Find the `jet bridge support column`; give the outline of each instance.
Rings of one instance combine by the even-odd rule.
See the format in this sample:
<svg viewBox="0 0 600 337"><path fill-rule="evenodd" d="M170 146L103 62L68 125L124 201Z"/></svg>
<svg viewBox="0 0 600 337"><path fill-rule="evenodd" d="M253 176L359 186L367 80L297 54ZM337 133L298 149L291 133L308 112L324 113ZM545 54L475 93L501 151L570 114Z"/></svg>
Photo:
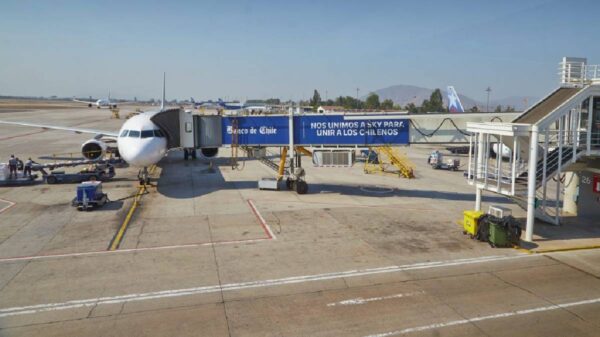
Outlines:
<svg viewBox="0 0 600 337"><path fill-rule="evenodd" d="M294 140L294 108L291 107L289 110L289 147L290 165L289 176L286 180L286 188L295 190L299 194L305 194L308 190L308 186L304 179L305 174L304 170L301 166L300 152L296 151ZM298 115L300 110L300 107L297 108Z"/></svg>

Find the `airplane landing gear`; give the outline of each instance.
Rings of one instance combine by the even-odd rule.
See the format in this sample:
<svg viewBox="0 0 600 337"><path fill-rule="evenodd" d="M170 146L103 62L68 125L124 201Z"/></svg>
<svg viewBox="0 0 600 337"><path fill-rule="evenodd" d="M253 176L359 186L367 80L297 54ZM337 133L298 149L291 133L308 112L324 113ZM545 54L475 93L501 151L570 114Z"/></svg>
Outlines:
<svg viewBox="0 0 600 337"><path fill-rule="evenodd" d="M138 176L139 184L142 185L150 185L150 179L147 167L145 167L139 171Z"/></svg>
<svg viewBox="0 0 600 337"><path fill-rule="evenodd" d="M296 168L293 176L287 177L285 182L287 190L295 190L297 194L306 194L308 191L308 185L304 179L305 173L302 168Z"/></svg>
<svg viewBox="0 0 600 337"><path fill-rule="evenodd" d="M184 160L194 159L198 158L197 157L196 149L192 148L185 148L183 149L184 153Z"/></svg>

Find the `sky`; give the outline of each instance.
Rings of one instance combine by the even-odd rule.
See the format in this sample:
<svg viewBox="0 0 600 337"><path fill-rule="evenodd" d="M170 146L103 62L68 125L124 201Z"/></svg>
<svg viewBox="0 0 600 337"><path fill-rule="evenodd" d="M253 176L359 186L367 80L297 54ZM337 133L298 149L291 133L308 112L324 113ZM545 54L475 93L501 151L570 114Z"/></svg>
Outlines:
<svg viewBox="0 0 600 337"><path fill-rule="evenodd" d="M543 96L558 85L558 64L563 56L587 57L590 64L600 63L599 26L597 22L600 5L598 0L570 1L479 1L403 1L353 1L265 1L53 1L3 0L0 6L0 95L106 97L110 89L112 97L145 99L161 97L163 71L167 73L167 99L262 99L272 97L296 100L309 98L316 88L324 99L345 95L355 96L358 87L361 95L399 83L432 88L454 85L458 92L484 102L487 86L492 88L492 100L512 96Z"/></svg>

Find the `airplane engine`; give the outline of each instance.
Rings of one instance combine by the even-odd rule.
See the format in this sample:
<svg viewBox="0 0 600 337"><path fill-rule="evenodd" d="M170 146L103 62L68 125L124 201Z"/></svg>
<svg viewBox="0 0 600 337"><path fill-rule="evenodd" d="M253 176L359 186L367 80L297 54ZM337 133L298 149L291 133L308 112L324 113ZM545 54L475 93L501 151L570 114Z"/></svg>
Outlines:
<svg viewBox="0 0 600 337"><path fill-rule="evenodd" d="M216 156L218 153L219 148L203 148L202 147L201 152L204 157L210 158Z"/></svg>
<svg viewBox="0 0 600 337"><path fill-rule="evenodd" d="M97 159L101 157L106 153L107 147L106 143L100 140L92 139L85 142L82 146L82 154L84 158L92 160Z"/></svg>

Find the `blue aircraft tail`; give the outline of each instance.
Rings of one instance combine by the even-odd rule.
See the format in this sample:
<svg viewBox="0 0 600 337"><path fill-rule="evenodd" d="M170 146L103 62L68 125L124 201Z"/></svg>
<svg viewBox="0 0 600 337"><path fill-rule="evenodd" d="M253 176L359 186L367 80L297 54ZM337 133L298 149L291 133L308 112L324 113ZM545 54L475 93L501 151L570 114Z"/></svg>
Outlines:
<svg viewBox="0 0 600 337"><path fill-rule="evenodd" d="M459 97L455 90L453 86L448 86L447 89L448 104L448 108L449 112L464 112L464 109Z"/></svg>

